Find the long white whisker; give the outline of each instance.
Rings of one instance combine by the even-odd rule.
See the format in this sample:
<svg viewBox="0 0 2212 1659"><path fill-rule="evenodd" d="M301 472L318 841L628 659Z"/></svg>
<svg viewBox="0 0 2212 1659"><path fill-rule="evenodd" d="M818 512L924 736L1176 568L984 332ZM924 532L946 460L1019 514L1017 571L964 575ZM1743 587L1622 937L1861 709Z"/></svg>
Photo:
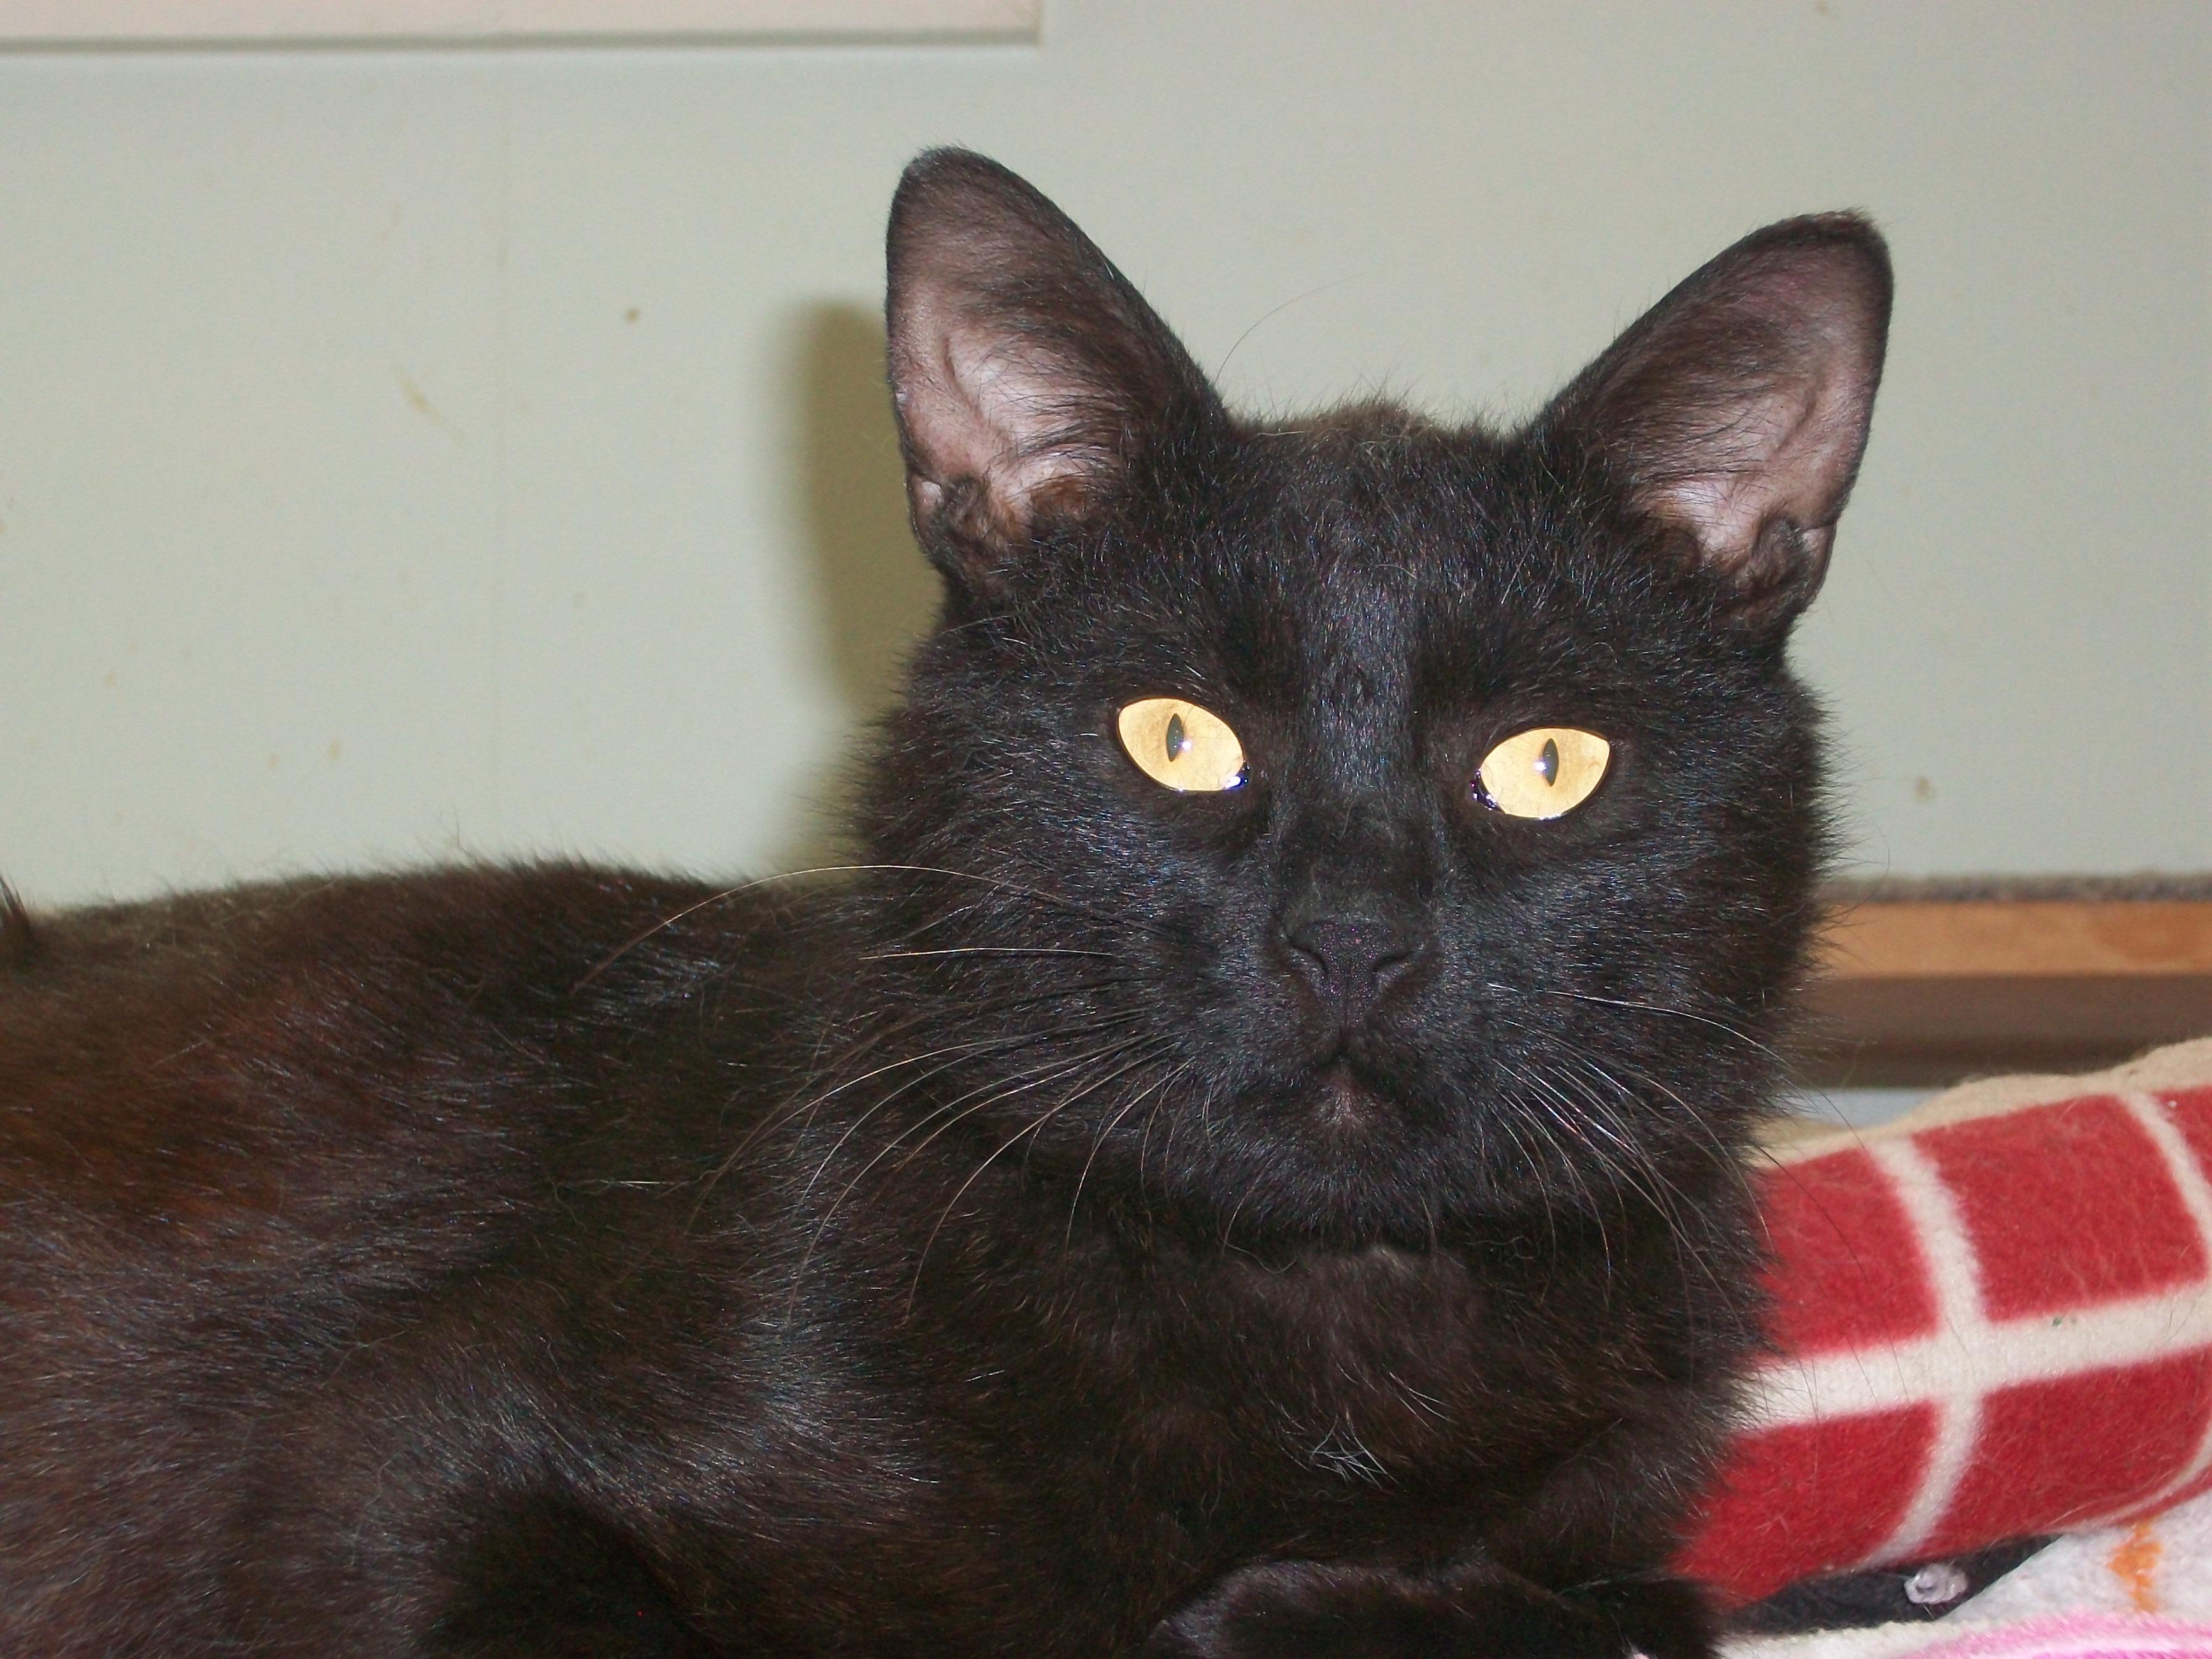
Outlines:
<svg viewBox="0 0 2212 1659"><path fill-rule="evenodd" d="M909 1315L930 1249L962 1197L996 1158L1020 1140L1036 1134L1061 1113L1132 1070L1157 1058L1166 1048L1165 1040L1155 1039L1146 1051L1072 1094L1009 1137L977 1164L943 1207L917 1258L906 1304Z"/></svg>

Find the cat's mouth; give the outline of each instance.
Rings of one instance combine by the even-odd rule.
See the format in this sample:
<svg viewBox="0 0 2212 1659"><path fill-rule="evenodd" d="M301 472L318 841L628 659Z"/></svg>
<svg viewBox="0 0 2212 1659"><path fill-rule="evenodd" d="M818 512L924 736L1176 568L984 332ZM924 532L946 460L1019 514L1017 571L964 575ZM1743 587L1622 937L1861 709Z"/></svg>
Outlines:
<svg viewBox="0 0 2212 1659"><path fill-rule="evenodd" d="M1376 1126L1391 1112L1389 1102L1372 1084L1363 1078L1349 1056L1340 1052L1317 1069L1308 1086L1314 1117L1323 1129L1337 1133L1364 1133Z"/></svg>

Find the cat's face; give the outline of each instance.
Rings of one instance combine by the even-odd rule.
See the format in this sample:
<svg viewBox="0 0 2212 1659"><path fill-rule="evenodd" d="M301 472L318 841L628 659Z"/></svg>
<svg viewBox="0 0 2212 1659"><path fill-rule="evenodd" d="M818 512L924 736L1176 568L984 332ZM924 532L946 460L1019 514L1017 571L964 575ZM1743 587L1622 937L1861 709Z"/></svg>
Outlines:
<svg viewBox="0 0 2212 1659"><path fill-rule="evenodd" d="M938 155L911 173L893 220L892 365L920 534L950 584L945 626L923 647L869 799L872 856L935 871L885 883L886 968L951 1061L962 1133L1251 1232L1414 1243L1465 1217L1600 1203L1621 1186L1663 1194L1672 1172L1728 1154L1772 1078L1769 1040L1802 948L1817 832L1812 717L1781 656L1788 621L1811 595L1865 434L1887 299L1879 242L1856 221L1799 222L1741 245L1669 299L1522 434L1443 430L1382 406L1268 429L1233 421L1143 303L1048 204L977 157Z"/></svg>

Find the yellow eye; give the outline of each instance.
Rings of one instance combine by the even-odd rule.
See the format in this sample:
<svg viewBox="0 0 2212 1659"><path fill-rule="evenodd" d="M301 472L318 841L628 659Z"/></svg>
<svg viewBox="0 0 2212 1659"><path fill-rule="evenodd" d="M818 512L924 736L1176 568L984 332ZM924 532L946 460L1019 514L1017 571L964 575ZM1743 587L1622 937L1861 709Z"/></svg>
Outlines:
<svg viewBox="0 0 2212 1659"><path fill-rule="evenodd" d="M1540 727L1519 732L1494 746L1482 761L1476 779L1477 796L1484 804L1512 817L1536 819L1555 819L1578 806L1595 791L1609 765L1610 744L1597 735L1574 728Z"/></svg>
<svg viewBox="0 0 2212 1659"><path fill-rule="evenodd" d="M1236 732L1220 718L1196 704L1176 697L1142 698L1121 708L1117 720L1119 737L1130 758L1153 781L1178 792L1218 792L1236 788L1246 781L1246 760Z"/></svg>

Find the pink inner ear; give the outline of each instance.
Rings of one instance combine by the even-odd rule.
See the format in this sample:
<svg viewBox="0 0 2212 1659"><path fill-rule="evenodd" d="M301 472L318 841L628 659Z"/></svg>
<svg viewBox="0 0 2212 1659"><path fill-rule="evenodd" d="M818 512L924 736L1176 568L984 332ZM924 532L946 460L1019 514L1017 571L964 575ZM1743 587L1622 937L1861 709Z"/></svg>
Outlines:
<svg viewBox="0 0 2212 1659"><path fill-rule="evenodd" d="M1706 562L1729 574L1747 595L1784 590L1801 604L1820 583L1832 533L1856 471L1881 371L1891 285L1887 252L1871 227L1854 215L1829 215L1786 221L1751 234L1685 281L1630 328L1554 402L1550 417L1583 434L1609 458L1638 507L1690 534Z"/></svg>
<svg viewBox="0 0 2212 1659"><path fill-rule="evenodd" d="M933 515L961 483L974 487L965 511L983 520L975 527L1012 541L1023 537L1040 511L1080 496L1098 468L1097 435L1085 430L1081 400L1071 392L1071 371L1040 348L932 304L930 296L918 296L907 320L908 336L922 351L899 365L896 405L919 463L909 485L917 514Z"/></svg>
<svg viewBox="0 0 2212 1659"><path fill-rule="evenodd" d="M994 497L1006 502L1008 520L1024 521L1061 486L1079 483L1088 477L1090 456L1084 443L1071 433L1066 369L1006 341L957 328L947 338L945 356L952 381L971 413L974 443L972 473Z"/></svg>
<svg viewBox="0 0 2212 1659"><path fill-rule="evenodd" d="M1830 372L1801 383L1779 385L1749 398L1725 429L1703 435L1692 459L1703 464L1692 471L1657 474L1647 487L1647 503L1660 515L1690 528L1709 559L1732 568L1750 561L1767 526L1783 520L1806 532L1826 529L1834 520L1856 459L1859 405L1850 376Z"/></svg>
<svg viewBox="0 0 2212 1659"><path fill-rule="evenodd" d="M957 152L932 152L910 167L894 203L888 249L890 365L917 526L934 559L989 576L1006 555L1034 539L1041 520L1093 514L1141 454L1164 451L1167 439L1208 429L1223 416L1210 385L1140 295L1070 221L1030 187L994 164Z"/></svg>

